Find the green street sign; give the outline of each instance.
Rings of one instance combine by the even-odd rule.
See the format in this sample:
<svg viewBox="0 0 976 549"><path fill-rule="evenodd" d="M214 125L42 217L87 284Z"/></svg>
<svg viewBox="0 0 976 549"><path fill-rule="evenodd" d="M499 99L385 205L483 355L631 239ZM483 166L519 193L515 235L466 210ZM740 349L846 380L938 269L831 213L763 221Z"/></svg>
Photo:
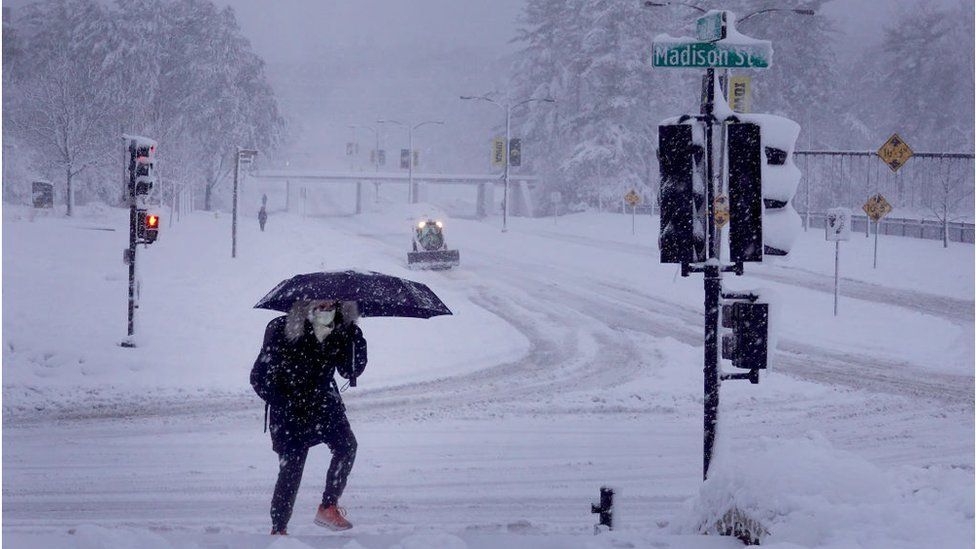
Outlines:
<svg viewBox="0 0 976 549"><path fill-rule="evenodd" d="M697 19L696 24L697 36L698 40L707 42L720 40L726 38L726 18L725 11L714 10Z"/></svg>
<svg viewBox="0 0 976 549"><path fill-rule="evenodd" d="M771 65L772 55L772 47L769 41L754 40L738 43L729 43L724 41L712 42L696 42L686 38L660 37L652 43L652 66L657 67L684 68L742 68L765 69Z"/></svg>

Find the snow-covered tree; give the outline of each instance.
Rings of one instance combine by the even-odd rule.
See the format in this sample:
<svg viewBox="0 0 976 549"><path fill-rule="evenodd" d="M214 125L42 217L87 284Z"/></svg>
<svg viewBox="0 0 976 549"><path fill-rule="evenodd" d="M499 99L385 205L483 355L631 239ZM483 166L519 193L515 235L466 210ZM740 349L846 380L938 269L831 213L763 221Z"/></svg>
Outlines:
<svg viewBox="0 0 976 549"><path fill-rule="evenodd" d="M21 68L5 84L5 117L13 123L13 136L23 141L61 168L66 185L71 185L81 170L96 170L99 177L88 177L94 195L110 201L120 199L121 133L147 134L160 142L160 169L183 173L181 180L203 195L206 208L211 207L214 190L229 171L228 155L239 145L271 153L284 127L273 92L265 77L262 59L255 55L238 27L232 8L219 9L209 0L120 1L115 8L90 0L52 0L30 6L16 23ZM61 146L57 156L50 149L54 142Z"/></svg>

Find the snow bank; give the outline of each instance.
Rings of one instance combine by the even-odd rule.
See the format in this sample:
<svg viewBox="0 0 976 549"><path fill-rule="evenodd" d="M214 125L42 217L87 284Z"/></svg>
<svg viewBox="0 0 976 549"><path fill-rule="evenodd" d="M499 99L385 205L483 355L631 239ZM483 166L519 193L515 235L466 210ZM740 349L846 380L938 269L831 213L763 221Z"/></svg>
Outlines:
<svg viewBox="0 0 976 549"><path fill-rule="evenodd" d="M769 547L858 547L868 548L971 547L973 524L972 472L966 468L906 468L886 471L852 453L835 449L819 434L814 432L797 439L761 439L754 449L739 448L715 457L709 479L690 503L685 515L676 522L676 531L684 533L697 532L714 524L733 506L759 522L770 532L763 545Z"/></svg>

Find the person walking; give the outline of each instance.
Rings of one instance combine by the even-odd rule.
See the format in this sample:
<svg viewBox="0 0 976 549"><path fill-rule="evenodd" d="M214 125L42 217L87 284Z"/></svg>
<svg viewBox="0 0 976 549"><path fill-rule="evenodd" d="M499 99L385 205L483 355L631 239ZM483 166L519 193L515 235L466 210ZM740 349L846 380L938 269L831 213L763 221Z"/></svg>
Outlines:
<svg viewBox="0 0 976 549"><path fill-rule="evenodd" d="M262 205L258 213L258 219L261 231L264 232L267 219L268 215L267 216L266 206Z"/></svg>
<svg viewBox="0 0 976 549"><path fill-rule="evenodd" d="M271 503L272 535L286 535L309 449L323 443L330 447L332 456L321 501L314 519L314 524L336 531L353 527L338 504L355 459L357 446L334 375L336 371L344 378L353 379L362 374L367 362L366 340L357 324L356 302L316 301L297 301L287 314L271 320L267 326L262 347L252 369L250 380L253 389L266 403L266 422L270 408L270 432L273 450L279 455L279 472Z"/></svg>

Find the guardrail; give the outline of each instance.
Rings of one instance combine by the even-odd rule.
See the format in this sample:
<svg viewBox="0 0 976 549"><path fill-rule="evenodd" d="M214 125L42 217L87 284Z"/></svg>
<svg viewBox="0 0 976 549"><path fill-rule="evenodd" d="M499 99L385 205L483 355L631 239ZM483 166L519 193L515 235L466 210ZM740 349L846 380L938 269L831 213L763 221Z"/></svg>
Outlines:
<svg viewBox="0 0 976 549"><path fill-rule="evenodd" d="M941 221L930 219L922 219L886 217L881 220L880 227L880 234L934 240L941 240L943 227ZM976 239L976 224L963 222L950 222L948 229L949 241L973 244ZM852 233L865 233L868 229L868 217L863 215L852 215ZM809 228L816 229L824 229L825 212L809 212ZM652 215L656 213L652 204L643 204L636 207L636 214L641 215ZM804 211L799 213L805 224L807 215ZM617 210L626 213L630 213L630 208Z"/></svg>
<svg viewBox="0 0 976 549"><path fill-rule="evenodd" d="M937 220L884 217L879 223L880 234L935 240L942 240L943 223ZM976 239L976 227L973 223L957 222L950 222L948 228L949 241L973 244ZM852 233L868 233L868 217L855 215L852 218ZM825 221L825 213L811 212L809 216L810 228L823 229ZM800 216L806 218L806 214L801 212Z"/></svg>

